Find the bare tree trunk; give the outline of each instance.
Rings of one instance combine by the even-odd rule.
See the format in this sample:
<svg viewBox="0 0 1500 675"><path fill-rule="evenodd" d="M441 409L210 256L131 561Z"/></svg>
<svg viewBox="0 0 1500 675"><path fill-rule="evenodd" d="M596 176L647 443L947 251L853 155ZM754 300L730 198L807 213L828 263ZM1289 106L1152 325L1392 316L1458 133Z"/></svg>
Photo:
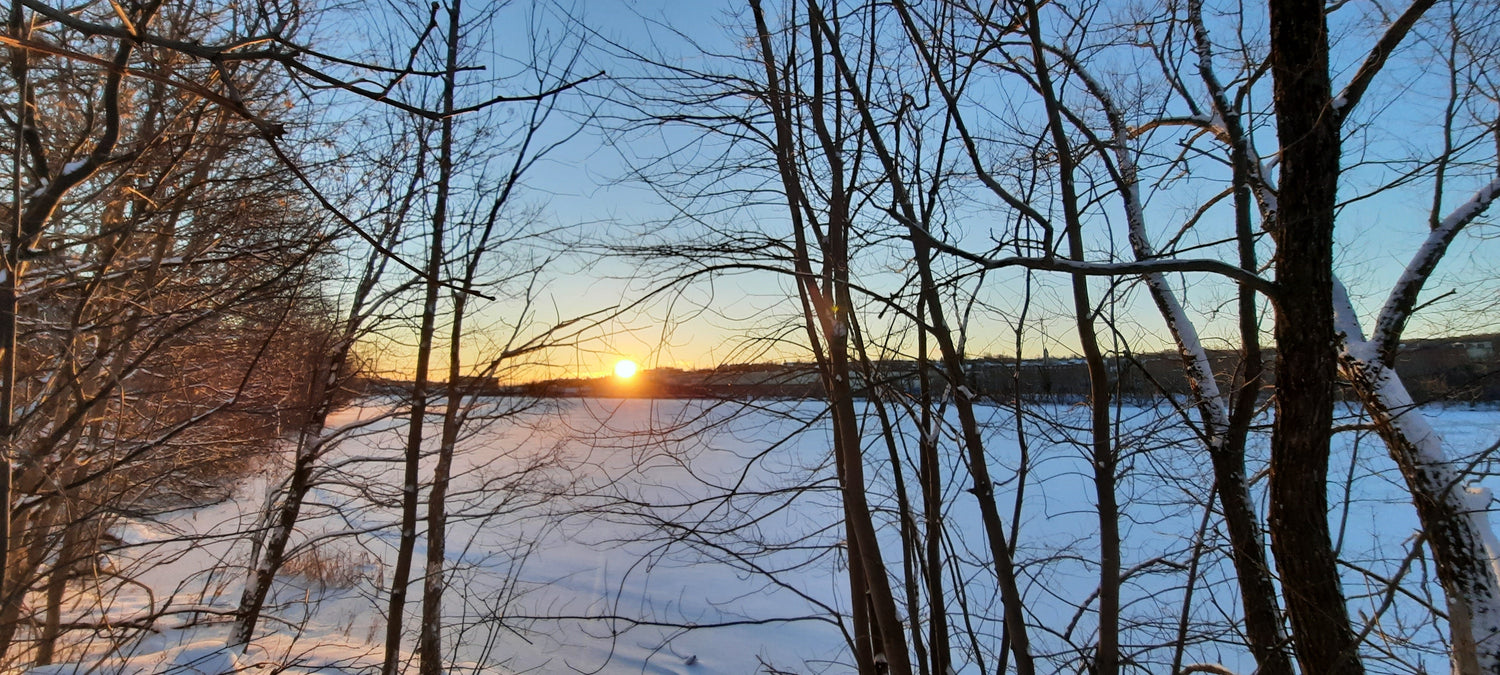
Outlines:
<svg viewBox="0 0 1500 675"><path fill-rule="evenodd" d="M939 304L941 300L931 268L931 250L922 236L912 237L918 265L920 287L930 319L930 333L937 344L943 360L944 373L955 393L954 401L972 482L971 492L979 502L987 542L994 561L996 577L1000 588L1004 617L1005 634L1015 658L1017 672L1026 675L1035 672L1025 618L1025 611L1014 566L1012 549L1004 534L1005 530L997 505L984 446L972 400L973 394L963 370L963 356L958 350Z"/></svg>
<svg viewBox="0 0 1500 675"><path fill-rule="evenodd" d="M1011 383L1013 397L1010 408L1012 420L1015 426L1018 450L1016 461L1018 468L1014 478L1015 490L1012 500L1008 537L1005 543L1007 555L1013 557L1017 548L1021 528L1026 495L1031 469L1031 444L1028 434L1024 402L1022 398L1023 384L1024 341L1027 319L1030 315L1033 293L1033 276L1027 271L1024 276L1021 307L1014 323L1014 360ZM1004 669L1011 650L1010 640L1003 640L997 668Z"/></svg>
<svg viewBox="0 0 1500 675"><path fill-rule="evenodd" d="M881 672L875 661L877 639L870 614L869 591L860 562L862 554L853 529L846 519L845 531L848 556L848 571L851 605L851 620L854 630L854 640L855 660L858 674L877 674Z"/></svg>
<svg viewBox="0 0 1500 675"><path fill-rule="evenodd" d="M305 496L311 486L311 474L321 446L319 436L322 428L312 430L305 427L299 430L291 475L284 493L266 516L269 521L263 547L248 574L242 594L235 624L227 644L232 647L248 645L253 636L272 582L285 560L285 554Z"/></svg>
<svg viewBox="0 0 1500 675"><path fill-rule="evenodd" d="M53 662L58 638L61 633L61 608L68 582L76 573L84 554L82 526L73 525L65 528L55 563L47 580L45 614L42 630L38 638L34 662L36 666L48 665Z"/></svg>
<svg viewBox="0 0 1500 675"><path fill-rule="evenodd" d="M461 392L459 386L461 371L460 351L466 292L455 292L450 336L448 373L446 389L447 397L436 464L429 494L427 518L427 547L423 589L424 589L418 647L419 671L423 675L437 675L442 672L443 658L441 645L446 523L445 503L451 471L452 459L460 424ZM453 163L453 122L451 114L455 106L455 91L457 82L461 8L462 0L452 0L449 8L442 108L446 114L442 122L439 154L440 173L437 188L437 210L434 215L434 231L444 229L450 186ZM467 279L472 280L472 264ZM433 245L441 245L436 236Z"/></svg>
<svg viewBox="0 0 1500 675"><path fill-rule="evenodd" d="M101 82L98 116L102 130L83 161L54 176L43 176L42 188L28 195L23 193L24 148L30 147L36 154L44 151L37 137L34 101L30 100L28 55L26 47L10 50L10 71L18 87L17 134L14 159L12 163L13 199L11 206L14 217L4 251L4 264L0 273L0 357L0 660L5 656L12 644L28 581L23 579L23 569L33 569L33 564L19 569L13 560L19 535L12 507L15 489L13 481L17 450L15 421L16 357L18 326L18 288L27 266L23 254L39 243L64 195L98 171L101 164L109 158L119 138L121 122L120 98L123 69L135 49L135 40L122 38L115 47L111 62L115 67ZM28 32L21 2L12 2L7 22L9 35L23 39ZM133 23L145 31L162 3L158 0L135 8ZM31 168L35 175L49 171L45 162Z"/></svg>
<svg viewBox="0 0 1500 675"><path fill-rule="evenodd" d="M1336 370L1332 294L1332 240L1340 155L1340 138L1328 73L1328 38L1322 0L1271 0L1271 66L1281 154L1276 271L1276 414L1271 443L1269 528L1299 662L1305 672L1326 675L1355 675L1363 672L1332 547L1328 524L1327 479Z"/></svg>
<svg viewBox="0 0 1500 675"><path fill-rule="evenodd" d="M927 649L923 640L921 614L919 603L919 567L921 557L918 553L919 538L913 509L896 440L897 432L886 403L887 385L880 379L885 376L870 359L859 320L850 312L849 321L860 372L863 377L868 405L874 407L891 468L902 549L903 577L908 625L920 675L930 675ZM942 606L939 600L936 611L941 611ZM937 670L940 675L946 671Z"/></svg>
<svg viewBox="0 0 1500 675"><path fill-rule="evenodd" d="M851 540L851 566L860 569L867 599L851 598L854 603L868 602L870 606L871 646L876 672L911 673L902 629L865 495L866 483L864 474L862 445L849 378L850 374L846 339L836 335L829 345L828 369L831 374L830 404L833 408L834 442L837 460L843 467L842 493ZM841 322L835 330L848 328Z"/></svg>
<svg viewBox="0 0 1500 675"><path fill-rule="evenodd" d="M952 339L952 334L942 316L936 283L930 269L931 253L926 238L914 235L912 239L921 276L920 285L932 323L931 333L938 342L950 384L954 387L965 448L969 456L969 467L974 483L972 491L979 500L981 513L994 561L1005 612L1006 634L1015 650L1018 671L1024 675L1034 672L1026 633L1024 608L1021 602L1009 548L1006 543L988 472L988 462L972 406L972 394L963 375L962 357ZM829 52L846 87L855 98L853 105L892 186L895 200L909 229L920 230L922 226L893 156L880 136L860 86L836 40L838 33L831 28L817 5L809 1L808 8L814 32L827 38Z"/></svg>
<svg viewBox="0 0 1500 675"><path fill-rule="evenodd" d="M799 287L815 317L825 348L820 360L832 415L835 457L843 472L841 492L849 538L850 566L860 570L868 599L851 597L856 605L868 601L874 667L896 675L908 675L912 672L907 644L880 549L866 496L861 437L851 389L848 339L851 334L847 316L853 307L849 289L848 248L848 205L841 149L824 126L822 93L823 39L815 30L811 36L815 51L812 61L814 91L810 98L810 116L832 176L821 274L813 274L800 212L806 203L800 177L788 100L779 86L780 77L765 18L758 0L751 0L768 87L767 103L775 118L777 160L797 238L795 261ZM816 4L809 2L809 12L817 12Z"/></svg>
<svg viewBox="0 0 1500 675"><path fill-rule="evenodd" d="M1244 453L1262 382L1262 361L1255 291L1241 285L1238 300L1242 355L1235 396L1228 400L1221 391L1208 354L1190 317L1162 274L1146 274L1143 279L1177 345L1203 427L1203 440L1210 457L1244 610L1248 645L1262 675L1290 675L1292 670L1281 625L1281 613L1245 471ZM1258 270L1252 219L1251 171L1249 153L1238 111L1231 106L1212 66L1212 48L1201 14L1201 1L1188 2L1189 22L1194 31L1199 70L1230 143L1235 224L1240 268L1252 274ZM1125 209L1131 246L1138 261L1158 258L1147 236L1145 208L1140 195L1138 168L1131 149L1131 135L1123 112L1103 85L1083 71L1083 63L1074 66L1105 109L1113 137L1121 196Z"/></svg>
<svg viewBox="0 0 1500 675"><path fill-rule="evenodd" d="M1500 588L1497 584L1496 551L1487 544L1487 512L1491 501L1487 488L1466 489L1462 472L1445 457L1439 435L1422 416L1393 369L1387 367L1357 335L1346 336L1347 354L1360 354L1368 359L1350 355L1343 360L1343 371L1403 475L1431 549L1436 571L1445 593L1451 641L1450 659L1453 673L1464 675L1500 672ZM1343 308L1353 311L1344 297Z"/></svg>
<svg viewBox="0 0 1500 675"><path fill-rule="evenodd" d="M15 592L6 582L12 569L10 562L11 549L13 484L12 480L16 430L14 418L17 332L17 278L21 272L22 266L16 247L12 246L5 250L3 276L0 280L0 351L0 406L0 600ZM19 160L15 171L16 204L20 204ZM4 656L10 646L8 637L0 645L0 657ZM10 242L18 241L19 226L11 230Z"/></svg>
<svg viewBox="0 0 1500 675"><path fill-rule="evenodd" d="M382 675L395 675L400 665L400 650L403 618L414 553L419 502L420 463L425 420L428 402L429 377L444 260L448 205L453 168L453 120L455 77L451 69L445 76L437 163L439 172L435 188L427 264L424 271L424 297L411 396L410 417L403 469L401 526L396 563L392 575L388 609ZM450 7L449 62L455 60L458 1Z"/></svg>
<svg viewBox="0 0 1500 675"><path fill-rule="evenodd" d="M446 401L437 458L428 499L426 563L422 603L422 621L419 634L420 674L437 675L443 670L442 635L442 600L445 588L446 536L447 516L445 506L451 475L453 457L462 421L461 355L460 351L466 295L455 292L453 322L450 336L448 377L446 389Z"/></svg>
<svg viewBox="0 0 1500 675"><path fill-rule="evenodd" d="M314 362L309 364L310 380L293 455L293 464L285 489L264 515L266 530L255 535L249 569L228 646L248 645L253 636L272 582L285 562L285 555L307 494L313 486L313 469L332 439L324 437L328 415L332 412L339 377L348 364L350 350L364 326L366 301L385 269L387 259L383 256L372 256L367 262L353 296L349 312L335 343L313 351ZM398 215L389 221L379 240L393 238L415 193L409 190Z"/></svg>
<svg viewBox="0 0 1500 675"><path fill-rule="evenodd" d="M7 225L8 234L0 277L0 405L0 604L15 591L6 582L13 570L10 560L11 553L13 483L13 464L17 450L15 425L16 355L18 324L18 283L26 267L21 259L24 193L22 180L25 144L22 137L29 124L34 123L32 109L28 104L28 52L23 48L11 48L9 52L9 69L16 85L18 120L12 160L12 219ZM12 2L7 24L9 34L18 38L26 36L21 2ZM4 657L10 646L12 630L1 627L3 638L0 642L0 658Z"/></svg>
<svg viewBox="0 0 1500 675"><path fill-rule="evenodd" d="M916 365L919 384L919 464L921 491L923 502L926 571L925 580L929 600L931 672L937 675L946 675L951 668L952 658L943 575L946 568L942 554L943 524L943 479L938 450L938 425L932 392L931 365L928 359L928 331L919 324ZM926 323L926 296L918 299L918 324Z"/></svg>
<svg viewBox="0 0 1500 675"><path fill-rule="evenodd" d="M382 675L395 675L400 665L400 648L403 616L416 539L416 526L418 518L419 476L424 424L428 400L429 372L437 310L438 282L442 228L434 218L429 264L425 272L427 276L421 324L419 331L418 351L409 409L409 425L403 464L402 506L396 564L391 579L382 670Z"/></svg>
<svg viewBox="0 0 1500 675"><path fill-rule="evenodd" d="M1110 420L1111 385L1094 326L1094 309L1089 293L1087 276L1075 273L1072 277L1072 297L1075 322L1089 377L1090 435L1090 445L1099 528L1099 578L1098 643L1092 666L1092 671L1104 675L1113 675L1119 671L1120 551L1119 512L1116 496L1116 469ZM1041 25L1037 2L1028 0L1028 31L1038 90L1043 98L1058 164L1059 185L1069 259L1085 261L1079 199L1075 184L1073 151L1062 120L1062 108L1054 89L1041 34Z"/></svg>
<svg viewBox="0 0 1500 675"><path fill-rule="evenodd" d="M1441 437L1420 412L1389 360L1395 357L1403 328L1416 306L1419 293L1458 233L1482 214L1500 195L1500 178L1481 188L1470 200L1441 220L1436 220L1426 242L1414 256L1380 312L1373 340L1366 340L1351 302L1341 284L1335 279L1334 312L1341 345L1340 365L1354 392L1375 423L1375 427L1403 475L1432 550L1438 577L1445 591L1452 644L1450 656L1454 673L1494 672L1500 668L1500 570L1494 563L1497 550L1491 550L1487 490L1465 488L1465 471L1446 456Z"/></svg>
<svg viewBox="0 0 1500 675"><path fill-rule="evenodd" d="M1250 427L1257 410L1263 379L1264 364L1260 341L1259 314L1254 290L1241 286L1238 290L1238 324L1241 341L1241 362L1234 395L1218 452L1211 455L1245 615L1247 640L1262 675L1291 675L1293 670L1282 625L1282 616L1258 518L1250 493L1245 464L1245 453ZM1234 141L1231 151L1237 243L1240 267L1249 273L1258 269L1251 213L1253 202L1250 186L1250 158L1237 112L1226 105L1223 117Z"/></svg>
<svg viewBox="0 0 1500 675"><path fill-rule="evenodd" d="M1282 615L1265 550L1265 544L1250 492L1245 467L1245 449L1251 423L1257 410L1264 370L1255 290L1242 286L1238 290L1238 325L1241 341L1241 359L1234 395L1226 406L1200 341L1184 341L1179 331L1173 330L1188 366L1190 377L1205 405L1202 409L1209 449L1244 610L1248 645L1262 675L1290 675L1293 671L1282 624ZM1240 113L1221 84L1213 64L1213 48L1203 16L1201 0L1190 0L1187 7L1201 79L1208 89L1212 105L1224 125L1230 152L1237 252L1241 269L1253 273L1258 270L1252 214L1255 204L1251 189L1258 169L1253 160ZM1123 119L1117 125L1117 139L1123 128ZM1195 375L1193 363L1203 364ZM1274 218L1264 224L1274 227ZM1220 417L1227 407L1227 417Z"/></svg>

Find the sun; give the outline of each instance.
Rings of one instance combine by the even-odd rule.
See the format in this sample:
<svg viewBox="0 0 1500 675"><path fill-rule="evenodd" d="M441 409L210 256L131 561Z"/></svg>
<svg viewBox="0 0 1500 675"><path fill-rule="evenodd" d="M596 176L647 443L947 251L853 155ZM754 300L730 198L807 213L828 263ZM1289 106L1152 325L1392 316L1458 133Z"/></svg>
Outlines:
<svg viewBox="0 0 1500 675"><path fill-rule="evenodd" d="M638 372L638 368L637 364L630 360L626 359L618 360L614 367L614 372L617 377L621 379L628 379L633 377Z"/></svg>

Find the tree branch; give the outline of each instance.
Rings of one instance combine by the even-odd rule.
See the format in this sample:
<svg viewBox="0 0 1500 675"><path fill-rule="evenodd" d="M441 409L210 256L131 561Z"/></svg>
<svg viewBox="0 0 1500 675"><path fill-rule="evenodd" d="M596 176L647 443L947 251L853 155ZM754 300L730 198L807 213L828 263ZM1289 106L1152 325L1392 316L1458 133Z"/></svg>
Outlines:
<svg viewBox="0 0 1500 675"><path fill-rule="evenodd" d="M1497 178L1477 191L1470 200L1452 212L1431 231L1427 239L1408 264L1402 276L1393 287L1379 315L1371 340L1390 364L1405 326L1414 311L1416 301L1423 287L1457 235L1470 223L1487 210L1500 193L1500 178Z"/></svg>
<svg viewBox="0 0 1500 675"><path fill-rule="evenodd" d="M1381 69L1391 54L1425 11L1434 5L1437 0L1415 0L1411 6L1393 23L1389 27L1371 50L1351 81L1333 101L1334 112L1340 125L1360 100L1371 82Z"/></svg>
<svg viewBox="0 0 1500 675"><path fill-rule="evenodd" d="M1109 276L1177 272L1196 272L1220 275L1274 299L1278 296L1274 283L1237 266L1213 259L1167 259L1118 262L1095 262L1071 260L1052 256L1041 258L1018 256L995 258L969 252L941 241L924 232L914 229L915 236L923 236L934 249L959 257L987 269L1018 267L1035 270L1054 271L1093 276Z"/></svg>

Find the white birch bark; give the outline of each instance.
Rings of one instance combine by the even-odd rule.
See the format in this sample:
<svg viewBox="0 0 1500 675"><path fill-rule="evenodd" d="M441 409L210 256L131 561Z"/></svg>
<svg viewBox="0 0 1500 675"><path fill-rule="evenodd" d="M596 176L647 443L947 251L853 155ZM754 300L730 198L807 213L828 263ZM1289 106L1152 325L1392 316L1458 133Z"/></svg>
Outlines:
<svg viewBox="0 0 1500 675"><path fill-rule="evenodd" d="M1500 562L1496 558L1496 538L1488 523L1489 490L1465 484L1466 470L1446 453L1443 438L1416 409L1413 399L1388 360L1394 352L1394 343L1414 308L1417 295L1458 233L1488 208L1500 192L1500 179L1494 180L1439 223L1413 257L1399 281L1395 284L1378 318L1374 339L1366 339L1345 287L1335 278L1334 308L1341 367L1404 476L1436 560L1447 599L1452 646L1451 663L1453 673L1500 673Z"/></svg>

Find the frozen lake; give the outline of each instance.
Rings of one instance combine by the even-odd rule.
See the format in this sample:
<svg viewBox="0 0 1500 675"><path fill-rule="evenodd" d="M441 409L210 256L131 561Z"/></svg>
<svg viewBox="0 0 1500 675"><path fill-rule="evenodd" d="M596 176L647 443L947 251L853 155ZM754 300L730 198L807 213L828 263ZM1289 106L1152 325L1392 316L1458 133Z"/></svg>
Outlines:
<svg viewBox="0 0 1500 675"><path fill-rule="evenodd" d="M509 413L511 401L487 401L478 412L497 414L462 440L451 499L445 638L459 663L453 672L654 673L849 672L847 566L827 424L819 401L746 403L632 400L552 400L525 411ZM249 530L264 500L266 477L248 481L233 502L182 513L170 522L130 524L121 534L130 545L116 560L152 589L123 588L104 605L74 607L79 614L119 619L166 607L157 628L113 656L87 651L48 672L81 672L77 667L160 672L195 663L201 672L232 664L253 672L367 672L378 666L386 576L394 556L403 421L373 405L342 411L330 424L369 423L327 457L300 526L304 553L281 578L261 637L246 654L222 654L224 628L211 619L238 599ZM1177 414L1165 405L1118 408L1124 583L1121 645L1141 672L1167 672L1173 663L1215 662L1248 674L1254 667L1238 636L1238 603L1224 537L1205 508L1213 483L1206 456ZM1098 556L1091 466L1079 446L1086 410L1065 404L1028 405L1019 428L1012 408L983 408L999 504L1014 537L1035 654L1056 669L1076 667L1095 639L1093 608ZM1423 556L1410 556L1417 520L1378 438L1358 430L1340 434L1331 475L1331 519L1344 565L1352 613L1367 632L1372 672L1442 671L1448 667L1426 603L1443 601ZM1002 648L999 603L970 485L951 438L944 438L944 553L955 662L967 673L991 669ZM890 452L870 417L865 451L884 554L902 610L906 611ZM1429 409L1455 454L1481 451L1500 434L1500 412L1451 407ZM910 490L916 473L914 434L902 433L895 448ZM413 584L408 647L413 649L420 582ZM1380 582L1404 573L1399 593ZM279 476L283 465L271 464L265 476ZM1264 437L1251 450L1263 455Z"/></svg>

